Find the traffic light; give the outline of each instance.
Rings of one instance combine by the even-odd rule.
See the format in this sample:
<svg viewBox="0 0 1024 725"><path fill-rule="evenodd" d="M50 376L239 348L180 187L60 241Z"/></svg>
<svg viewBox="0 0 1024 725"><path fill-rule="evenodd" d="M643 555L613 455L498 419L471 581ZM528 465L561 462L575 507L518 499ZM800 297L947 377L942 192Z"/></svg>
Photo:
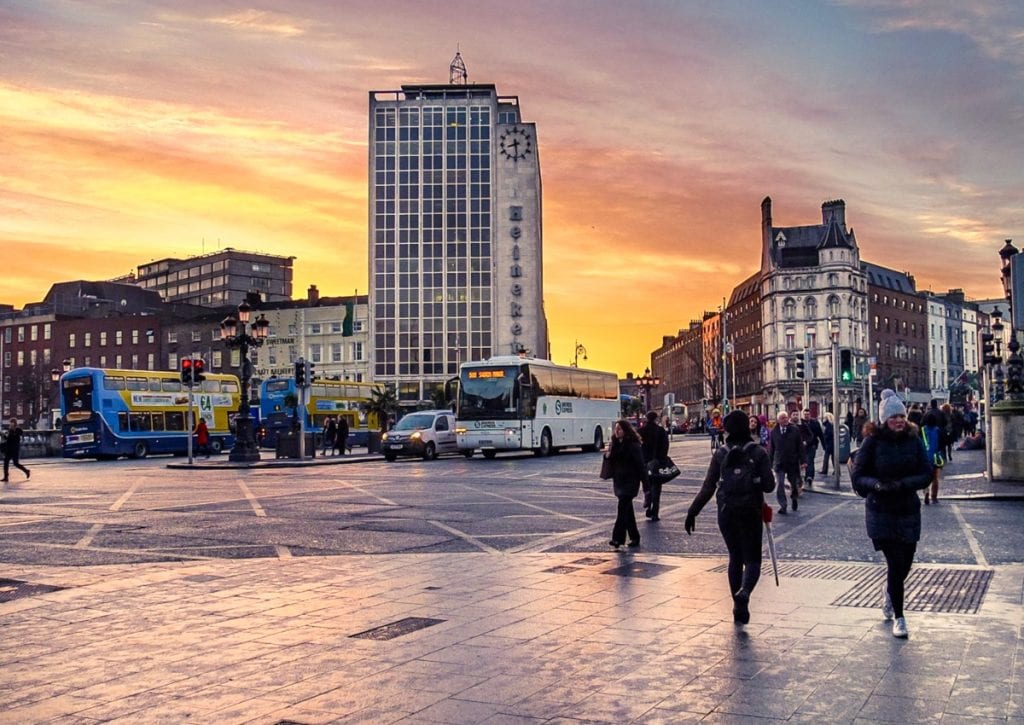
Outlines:
<svg viewBox="0 0 1024 725"><path fill-rule="evenodd" d="M848 348L842 348L839 352L839 376L841 382L852 382L854 377L853 362L853 357L852 350Z"/></svg>
<svg viewBox="0 0 1024 725"><path fill-rule="evenodd" d="M180 379L182 383L191 387L193 380L193 360L190 358L183 358L180 363Z"/></svg>
<svg viewBox="0 0 1024 725"><path fill-rule="evenodd" d="M987 366L996 364L997 362L995 352L994 334L990 333L981 333L980 337L982 344L983 364Z"/></svg>
<svg viewBox="0 0 1024 725"><path fill-rule="evenodd" d="M305 377L306 385L312 385L314 379L315 373L315 364L311 361L307 360L305 363Z"/></svg>
<svg viewBox="0 0 1024 725"><path fill-rule="evenodd" d="M205 364L202 358L193 359L192 370L193 381L196 383L202 383L205 379Z"/></svg>
<svg viewBox="0 0 1024 725"><path fill-rule="evenodd" d="M296 388L304 388L306 384L306 368L304 360L300 358L295 363L295 373L294 373Z"/></svg>
<svg viewBox="0 0 1024 725"><path fill-rule="evenodd" d="M801 380L805 379L806 373L806 367L807 351L805 350L797 357L795 362L796 374L796 378Z"/></svg>

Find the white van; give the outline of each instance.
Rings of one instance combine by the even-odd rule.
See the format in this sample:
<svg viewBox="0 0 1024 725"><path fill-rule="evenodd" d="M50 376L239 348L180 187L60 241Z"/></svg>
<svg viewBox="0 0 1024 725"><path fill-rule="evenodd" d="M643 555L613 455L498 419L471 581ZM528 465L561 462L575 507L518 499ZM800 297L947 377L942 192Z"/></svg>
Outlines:
<svg viewBox="0 0 1024 725"><path fill-rule="evenodd" d="M450 410L429 410L408 413L398 421L394 428L383 434L381 451L387 461L393 461L399 456L418 456L426 460L435 459L439 454L458 452L455 428L455 416Z"/></svg>

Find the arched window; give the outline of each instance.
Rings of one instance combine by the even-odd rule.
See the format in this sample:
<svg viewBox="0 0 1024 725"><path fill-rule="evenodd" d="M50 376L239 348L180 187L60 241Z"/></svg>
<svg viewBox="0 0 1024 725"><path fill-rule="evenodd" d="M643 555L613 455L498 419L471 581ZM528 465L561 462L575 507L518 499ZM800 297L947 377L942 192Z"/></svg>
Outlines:
<svg viewBox="0 0 1024 725"><path fill-rule="evenodd" d="M840 315L840 298L836 295L831 295L828 299L828 313L830 316L837 317Z"/></svg>
<svg viewBox="0 0 1024 725"><path fill-rule="evenodd" d="M794 298L786 298L783 303L783 319L788 320L793 320L796 316L796 304Z"/></svg>
<svg viewBox="0 0 1024 725"><path fill-rule="evenodd" d="M828 273L828 286L833 288L838 286L839 281L838 280L838 275L835 273Z"/></svg>
<svg viewBox="0 0 1024 725"><path fill-rule="evenodd" d="M812 297L807 297L804 303L804 313L805 319L812 320L817 319L816 300Z"/></svg>

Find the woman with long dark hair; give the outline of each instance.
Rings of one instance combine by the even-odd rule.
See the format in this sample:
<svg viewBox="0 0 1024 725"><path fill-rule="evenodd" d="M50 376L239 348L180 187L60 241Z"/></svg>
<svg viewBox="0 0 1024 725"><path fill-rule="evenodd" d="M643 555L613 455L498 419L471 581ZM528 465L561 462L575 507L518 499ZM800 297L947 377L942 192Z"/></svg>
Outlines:
<svg viewBox="0 0 1024 725"><path fill-rule="evenodd" d="M741 624L749 623L749 599L760 577L762 545L764 494L775 490L775 480L770 459L765 449L752 438L752 425L743 411L732 411L725 419L723 426L726 434L725 445L713 455L702 487L691 504L684 525L687 534L693 534L696 517L711 498L715 494L718 508L718 524L729 554L727 574L734 605L733 609L734 621Z"/></svg>
<svg viewBox="0 0 1024 725"><path fill-rule="evenodd" d="M853 489L866 500L865 510L866 528L875 550L883 552L887 567L882 609L885 620L894 619L892 632L895 637L907 638L908 630L903 610L905 581L910 572L921 530L921 506L917 491L926 488L932 481L932 467L917 427L907 421L907 409L893 390L882 391L879 413L880 424L864 441L857 453L852 472Z"/></svg>
<svg viewBox="0 0 1024 725"><path fill-rule="evenodd" d="M630 547L637 547L640 543L640 536L636 521L633 502L640 490L642 484L649 485L647 468L645 464L640 437L627 419L620 419L614 423L612 439L604 454L611 464L612 471L613 491L618 500L617 515L609 545L615 548L622 546L628 533Z"/></svg>

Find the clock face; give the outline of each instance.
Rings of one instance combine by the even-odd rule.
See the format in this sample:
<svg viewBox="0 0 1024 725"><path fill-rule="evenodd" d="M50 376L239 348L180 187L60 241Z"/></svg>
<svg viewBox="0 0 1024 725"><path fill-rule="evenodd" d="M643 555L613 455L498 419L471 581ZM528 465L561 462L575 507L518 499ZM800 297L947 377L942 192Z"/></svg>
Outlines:
<svg viewBox="0 0 1024 725"><path fill-rule="evenodd" d="M499 137L499 150L502 155L509 159L516 161L523 159L532 151L532 144L530 136L526 129L518 127L513 127Z"/></svg>

